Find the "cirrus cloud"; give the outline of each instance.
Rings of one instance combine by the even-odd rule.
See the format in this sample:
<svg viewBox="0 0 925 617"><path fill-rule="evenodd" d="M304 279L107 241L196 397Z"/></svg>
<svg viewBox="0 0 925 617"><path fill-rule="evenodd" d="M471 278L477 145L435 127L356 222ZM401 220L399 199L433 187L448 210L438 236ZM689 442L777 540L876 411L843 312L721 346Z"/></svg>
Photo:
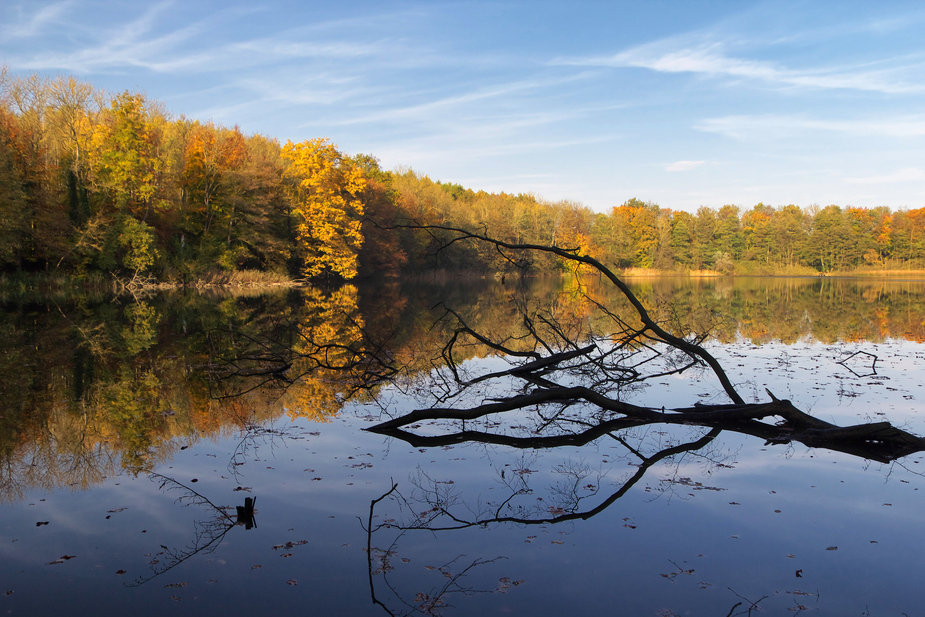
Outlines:
<svg viewBox="0 0 925 617"><path fill-rule="evenodd" d="M706 161L700 160L680 160L666 165L665 170L669 172L679 172L688 171L705 164Z"/></svg>

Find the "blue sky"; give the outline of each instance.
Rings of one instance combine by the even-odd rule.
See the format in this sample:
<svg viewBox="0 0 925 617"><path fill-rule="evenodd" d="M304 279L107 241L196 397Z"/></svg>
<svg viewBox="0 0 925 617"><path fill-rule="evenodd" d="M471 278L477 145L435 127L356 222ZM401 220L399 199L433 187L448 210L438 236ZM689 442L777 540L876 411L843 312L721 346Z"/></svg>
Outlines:
<svg viewBox="0 0 925 617"><path fill-rule="evenodd" d="M735 204L888 206L894 209L925 207L925 4L918 2L641 2L392 2L201 1L5 0L0 5L0 62L14 73L71 74L109 91L136 90L164 103L170 112L294 141L326 136L347 153L373 153L386 168L410 167L433 178L484 190L532 193L550 200L569 199L603 212L633 196L679 210Z"/></svg>

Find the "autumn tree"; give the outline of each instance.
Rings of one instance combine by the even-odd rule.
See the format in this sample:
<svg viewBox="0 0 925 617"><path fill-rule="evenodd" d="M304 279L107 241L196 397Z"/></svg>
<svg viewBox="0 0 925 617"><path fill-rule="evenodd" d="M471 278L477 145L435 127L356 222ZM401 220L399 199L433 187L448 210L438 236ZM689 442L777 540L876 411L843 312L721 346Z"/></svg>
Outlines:
<svg viewBox="0 0 925 617"><path fill-rule="evenodd" d="M0 265L14 263L19 252L24 223L24 213L26 206L26 195L24 187L24 180L18 153L20 147L15 118L4 110L0 108Z"/></svg>
<svg viewBox="0 0 925 617"><path fill-rule="evenodd" d="M114 98L95 138L98 155L96 174L99 188L107 192L116 211L128 211L144 221L150 211L157 187L158 174L161 164L158 154L157 136L149 119L143 96L125 91Z"/></svg>
<svg viewBox="0 0 925 617"><path fill-rule="evenodd" d="M774 209L760 202L742 216L741 226L743 235L744 255L746 259L755 261L767 265L771 259L773 242L771 221L774 215Z"/></svg>
<svg viewBox="0 0 925 617"><path fill-rule="evenodd" d="M771 231L773 238L774 250L778 256L779 262L783 265L789 267L796 265L798 255L807 238L807 216L801 209L794 205L788 205L775 212L771 222Z"/></svg>
<svg viewBox="0 0 925 617"><path fill-rule="evenodd" d="M325 137L294 144L290 141L283 146L282 155L291 164L286 171L293 214L296 220L297 242L303 256L302 273L312 278L324 274L333 274L348 279L357 275L357 256L363 240L360 219L363 214L363 206L358 196L365 186L366 180L360 168L342 153Z"/></svg>
<svg viewBox="0 0 925 617"><path fill-rule="evenodd" d="M260 135L253 135L245 138L243 163L226 171L227 192L225 196L227 225L225 240L225 260L233 260L228 266L267 270L284 271L293 253L290 206L283 187L284 163L278 141Z"/></svg>
<svg viewBox="0 0 925 617"><path fill-rule="evenodd" d="M233 208L227 201L228 185L227 176L244 165L246 153L244 137L237 128L231 129L216 128L212 123L202 125L196 123L191 131L186 148L186 166L183 172L183 183L189 202L201 208L201 232L204 237L208 234L216 214L228 214L228 242L230 245L230 230L233 224ZM225 213L227 208L232 208L231 212Z"/></svg>
<svg viewBox="0 0 925 617"><path fill-rule="evenodd" d="M400 197L392 185L392 174L382 170L378 161L374 156L361 154L352 158L367 180L360 196L365 214L361 230L364 240L359 255L360 268L365 275L380 274L389 277L397 277L402 269L408 262L408 257L403 241L405 234L401 234L397 228L404 220L398 201Z"/></svg>

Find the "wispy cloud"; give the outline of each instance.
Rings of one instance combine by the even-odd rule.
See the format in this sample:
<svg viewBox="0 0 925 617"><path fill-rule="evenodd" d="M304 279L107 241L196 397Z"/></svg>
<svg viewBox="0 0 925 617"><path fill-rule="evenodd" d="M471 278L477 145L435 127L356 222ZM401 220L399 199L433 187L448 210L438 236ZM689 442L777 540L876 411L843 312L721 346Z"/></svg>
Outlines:
<svg viewBox="0 0 925 617"><path fill-rule="evenodd" d="M529 79L480 87L468 92L456 93L414 104L398 106L364 115L353 115L341 121L340 124L378 123L392 121L414 119L421 121L436 117L447 117L451 110L467 109L471 112L473 104L519 95L562 85L580 78L575 75L563 78L539 79ZM535 123L530 118L534 115L522 109L515 117L510 117L505 121L520 123ZM457 122L461 119L456 114L451 120Z"/></svg>
<svg viewBox="0 0 925 617"><path fill-rule="evenodd" d="M782 86L824 89L845 89L891 93L909 93L925 91L925 85L919 80L907 80L903 74L913 71L920 76L923 68L923 58L909 59L905 66L877 69L833 66L804 69L789 68L777 62L735 57L726 53L724 43L718 42L674 48L673 41L658 41L608 56L557 59L552 64L563 65L620 68L643 68L663 73L690 73L716 77L753 80Z"/></svg>
<svg viewBox="0 0 925 617"><path fill-rule="evenodd" d="M129 66L142 67L161 72L177 70L200 62L203 52L183 54L182 46L185 42L194 40L209 28L203 21L191 23L181 28L167 30L164 34L157 31L162 19L169 16L173 7L173 2L162 2L149 6L134 19L108 28L93 28L86 24L70 26L74 33L90 40L79 49L70 48L62 51L47 51L28 57L15 58L13 63L17 68L32 70L63 70L83 74ZM54 38L48 33L44 33L45 38Z"/></svg>
<svg viewBox="0 0 925 617"><path fill-rule="evenodd" d="M878 184L887 184L925 181L925 171L917 168L904 168L890 174L851 178L845 178L844 181L850 184L867 185Z"/></svg>
<svg viewBox="0 0 925 617"><path fill-rule="evenodd" d="M20 21L11 23L0 27L0 36L8 40L38 36L49 25L61 21L65 13L73 4L73 0L65 0L42 7L30 15L22 17Z"/></svg>
<svg viewBox="0 0 925 617"><path fill-rule="evenodd" d="M925 117L917 116L886 120L876 119L824 120L795 115L737 115L706 119L693 126L697 130L716 133L743 140L784 138L794 134L815 131L833 132L861 136L904 138L925 136Z"/></svg>
<svg viewBox="0 0 925 617"><path fill-rule="evenodd" d="M669 172L679 172L688 171L705 164L706 161L700 160L680 160L667 165L664 169Z"/></svg>

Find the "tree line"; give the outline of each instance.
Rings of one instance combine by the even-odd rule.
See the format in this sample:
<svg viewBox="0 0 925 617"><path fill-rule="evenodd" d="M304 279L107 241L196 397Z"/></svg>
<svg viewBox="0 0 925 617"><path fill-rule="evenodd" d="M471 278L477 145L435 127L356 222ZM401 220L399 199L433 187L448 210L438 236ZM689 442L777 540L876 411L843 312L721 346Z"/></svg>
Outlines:
<svg viewBox="0 0 925 617"><path fill-rule="evenodd" d="M458 244L435 255L432 249L444 244L440 230L415 231L409 225L465 228L511 242L546 244L578 249L616 268L653 268L667 271L714 270L722 273L828 272L867 268L896 269L925 267L925 208L893 211L887 208L755 206L746 211L730 204L719 208L702 207L695 213L673 210L633 198L603 214L569 201L550 202L531 194L477 192L457 184L436 181L409 169L385 171L371 154L347 155L325 138L283 143L260 134L245 135L239 128L170 115L159 102L129 91L109 94L72 77L0 74L0 272L59 272L68 275L115 275L115 277L188 283L225 272L257 271L304 277L349 279L356 276L399 276L404 271L436 268L477 273L503 273L521 265L529 265L536 273L562 272L571 266L551 255L534 256L529 264L514 264L485 246Z"/></svg>

